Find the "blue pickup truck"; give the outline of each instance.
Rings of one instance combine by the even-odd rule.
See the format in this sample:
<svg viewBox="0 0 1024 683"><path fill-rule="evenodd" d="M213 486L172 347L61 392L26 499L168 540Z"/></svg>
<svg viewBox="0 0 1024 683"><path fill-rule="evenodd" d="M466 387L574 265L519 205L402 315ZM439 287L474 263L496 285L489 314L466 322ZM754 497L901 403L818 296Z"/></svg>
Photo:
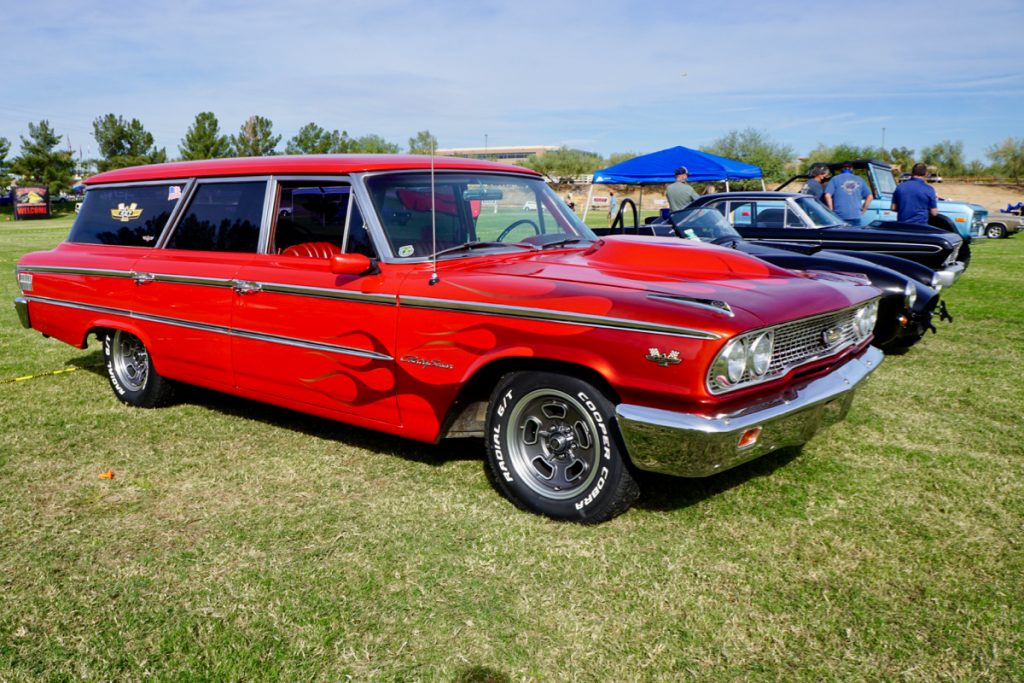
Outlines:
<svg viewBox="0 0 1024 683"><path fill-rule="evenodd" d="M851 161L855 173L866 180L874 198L863 219L865 224L877 221L896 221L896 212L891 210L892 196L897 184L890 165L886 162L869 159ZM942 227L958 233L969 242L971 238L985 235L988 218L988 210L980 205L950 200L938 200L939 217L935 219L936 227ZM800 188L795 182L808 176L795 176L776 189L780 190L794 183L790 190ZM827 164L833 176L841 171L844 162Z"/></svg>

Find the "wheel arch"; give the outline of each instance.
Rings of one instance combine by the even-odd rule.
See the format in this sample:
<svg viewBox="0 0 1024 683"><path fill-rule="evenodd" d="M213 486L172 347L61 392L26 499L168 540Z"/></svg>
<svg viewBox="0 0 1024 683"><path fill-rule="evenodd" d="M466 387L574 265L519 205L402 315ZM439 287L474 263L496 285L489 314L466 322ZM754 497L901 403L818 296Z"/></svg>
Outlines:
<svg viewBox="0 0 1024 683"><path fill-rule="evenodd" d="M476 369L463 385L448 411L438 438L483 436L486 410L492 391L502 377L510 373L530 371L564 374L588 382L601 392L614 404L619 402L618 394L604 376L592 368L571 362L531 357L514 356L494 359Z"/></svg>

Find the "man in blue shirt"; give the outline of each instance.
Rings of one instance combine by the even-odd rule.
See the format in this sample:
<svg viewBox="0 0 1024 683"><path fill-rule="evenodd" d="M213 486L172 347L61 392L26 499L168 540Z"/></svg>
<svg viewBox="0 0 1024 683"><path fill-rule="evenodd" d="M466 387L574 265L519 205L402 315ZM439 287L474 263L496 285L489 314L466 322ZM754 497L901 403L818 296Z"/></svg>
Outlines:
<svg viewBox="0 0 1024 683"><path fill-rule="evenodd" d="M873 197L864 180L852 172L852 163L844 162L841 173L830 180L825 190L824 199L826 205L835 212L838 216L851 225L860 225L862 215L869 207Z"/></svg>
<svg viewBox="0 0 1024 683"><path fill-rule="evenodd" d="M808 174L809 178L799 192L810 195L819 201L823 200L825 189L822 183L828 177L829 171L828 166L823 163L816 163L811 166Z"/></svg>
<svg viewBox="0 0 1024 683"><path fill-rule="evenodd" d="M898 185L893 194L891 209L897 212L897 221L911 223L928 224L929 217L937 215L937 199L935 190L923 180L927 175L927 166L923 163L916 163L912 169L912 178Z"/></svg>

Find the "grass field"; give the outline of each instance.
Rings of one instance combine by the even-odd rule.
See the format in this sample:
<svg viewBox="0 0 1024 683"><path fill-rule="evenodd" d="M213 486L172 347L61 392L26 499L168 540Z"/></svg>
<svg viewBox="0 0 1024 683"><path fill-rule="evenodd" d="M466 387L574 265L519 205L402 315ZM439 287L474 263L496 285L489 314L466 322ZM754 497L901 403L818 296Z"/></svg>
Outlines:
<svg viewBox="0 0 1024 683"><path fill-rule="evenodd" d="M0 681L90 679L561 681L762 680L802 681L1019 680L1024 676L1024 389L1024 296L1020 293L1024 238L976 243L973 266L946 298L957 320L901 356L890 356L861 393L847 421L820 435L800 452L777 453L705 481L645 476L642 501L625 515L596 528L557 523L517 511L488 484L478 441L427 446L196 389L172 407L145 412L116 402L103 373L97 344L82 352L20 327L9 302L0 308ZM71 224L68 219L0 224L0 300L15 297L14 263L22 253L56 245Z"/></svg>

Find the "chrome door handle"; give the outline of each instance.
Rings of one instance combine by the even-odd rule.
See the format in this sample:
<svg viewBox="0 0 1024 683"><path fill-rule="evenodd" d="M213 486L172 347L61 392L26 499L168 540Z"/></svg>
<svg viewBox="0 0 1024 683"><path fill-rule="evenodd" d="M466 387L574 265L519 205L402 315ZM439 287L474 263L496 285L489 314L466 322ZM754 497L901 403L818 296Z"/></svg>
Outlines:
<svg viewBox="0 0 1024 683"><path fill-rule="evenodd" d="M151 273L146 273L134 272L131 277L137 285L141 285L155 281L155 275Z"/></svg>
<svg viewBox="0 0 1024 683"><path fill-rule="evenodd" d="M260 284L256 282L249 281L235 280L233 286L235 292L241 295L253 294L260 292L262 288Z"/></svg>

